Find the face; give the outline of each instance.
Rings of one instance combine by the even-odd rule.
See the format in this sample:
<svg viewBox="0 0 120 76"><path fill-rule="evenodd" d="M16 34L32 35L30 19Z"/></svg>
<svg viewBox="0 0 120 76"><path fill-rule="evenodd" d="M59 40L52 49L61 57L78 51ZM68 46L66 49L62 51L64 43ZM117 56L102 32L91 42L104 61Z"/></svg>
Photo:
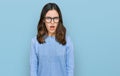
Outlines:
<svg viewBox="0 0 120 76"><path fill-rule="evenodd" d="M53 9L54 10L50 10L46 13L45 20L44 18L45 25L48 31L48 35L51 36L55 35L55 32L59 22L59 15L57 11Z"/></svg>

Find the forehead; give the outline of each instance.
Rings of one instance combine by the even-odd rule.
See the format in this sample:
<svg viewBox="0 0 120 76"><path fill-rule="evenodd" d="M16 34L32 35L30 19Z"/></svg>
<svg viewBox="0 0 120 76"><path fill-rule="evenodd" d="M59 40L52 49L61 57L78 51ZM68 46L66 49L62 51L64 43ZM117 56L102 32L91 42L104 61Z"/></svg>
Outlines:
<svg viewBox="0 0 120 76"><path fill-rule="evenodd" d="M59 15L57 11L53 9L54 10L50 10L46 13L46 17L49 17L47 16L52 17L58 17Z"/></svg>

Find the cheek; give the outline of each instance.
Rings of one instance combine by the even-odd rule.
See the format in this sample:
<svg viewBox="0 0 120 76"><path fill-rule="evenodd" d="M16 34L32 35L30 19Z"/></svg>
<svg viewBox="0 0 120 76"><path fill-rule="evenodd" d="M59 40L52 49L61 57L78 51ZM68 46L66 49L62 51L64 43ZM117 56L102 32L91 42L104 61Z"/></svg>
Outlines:
<svg viewBox="0 0 120 76"><path fill-rule="evenodd" d="M45 23L46 28L49 29L49 24Z"/></svg>
<svg viewBox="0 0 120 76"><path fill-rule="evenodd" d="M57 30L58 25L57 23L56 28Z"/></svg>

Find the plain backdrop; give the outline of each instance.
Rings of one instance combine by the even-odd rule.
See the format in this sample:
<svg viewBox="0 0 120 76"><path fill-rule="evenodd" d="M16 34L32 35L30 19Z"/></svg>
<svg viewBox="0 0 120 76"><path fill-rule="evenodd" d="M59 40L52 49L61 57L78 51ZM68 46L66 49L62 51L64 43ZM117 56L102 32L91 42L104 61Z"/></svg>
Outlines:
<svg viewBox="0 0 120 76"><path fill-rule="evenodd" d="M64 24L67 29L67 33L71 38L74 45L75 65L75 76L120 76L120 0L0 0L0 76L30 76L29 56L31 39L36 35L37 31L37 25L40 17L40 13L42 8L46 3L50 2L54 2L58 4L61 10L63 16Z"/></svg>

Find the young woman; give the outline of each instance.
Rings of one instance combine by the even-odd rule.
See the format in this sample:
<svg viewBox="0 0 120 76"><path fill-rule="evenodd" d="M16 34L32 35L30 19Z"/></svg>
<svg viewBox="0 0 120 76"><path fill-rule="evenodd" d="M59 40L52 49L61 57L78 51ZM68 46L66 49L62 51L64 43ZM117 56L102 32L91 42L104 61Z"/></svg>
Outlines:
<svg viewBox="0 0 120 76"><path fill-rule="evenodd" d="M31 50L30 57L30 69L31 76L74 76L74 57L73 46L69 37L67 36L66 35L66 30L63 24L62 15L60 10L57 4L53 3L49 3L45 5L42 10L40 19L38 25L38 31L37 36L35 36L32 40Z"/></svg>

